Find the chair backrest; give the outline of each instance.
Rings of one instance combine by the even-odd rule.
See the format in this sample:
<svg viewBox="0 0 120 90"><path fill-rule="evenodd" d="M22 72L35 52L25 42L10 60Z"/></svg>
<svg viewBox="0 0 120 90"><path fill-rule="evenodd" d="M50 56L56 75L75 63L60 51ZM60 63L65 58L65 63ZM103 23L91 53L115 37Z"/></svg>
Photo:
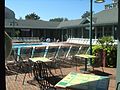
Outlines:
<svg viewBox="0 0 120 90"><path fill-rule="evenodd" d="M65 58L68 54L71 46L69 45L62 45L59 50L57 58L62 58L60 57Z"/></svg>
<svg viewBox="0 0 120 90"><path fill-rule="evenodd" d="M34 75L36 80L40 80L41 78L41 80L47 78L45 77L49 77L54 76L50 70L49 65L48 67L45 63L37 61L34 65L33 72Z"/></svg>
<svg viewBox="0 0 120 90"><path fill-rule="evenodd" d="M80 47L79 45L73 45L71 48L71 49L68 56L75 56L73 55L77 54L78 51Z"/></svg>
<svg viewBox="0 0 120 90"><path fill-rule="evenodd" d="M40 47L35 47L33 54L33 57L43 57L45 53L46 47L47 46L44 46Z"/></svg>
<svg viewBox="0 0 120 90"><path fill-rule="evenodd" d="M46 57L49 58L55 58L56 54L58 50L59 46L49 46L48 51Z"/></svg>
<svg viewBox="0 0 120 90"><path fill-rule="evenodd" d="M33 72L35 78L38 82L41 89L44 90L49 90L51 87L54 88L54 85L58 83L62 78L58 76L54 76L54 75L51 71L48 65L42 62L38 62L40 61L36 62L34 65ZM52 88L51 90L53 90Z"/></svg>
<svg viewBox="0 0 120 90"><path fill-rule="evenodd" d="M20 50L20 57L24 60L25 60L31 57L32 53L33 47L21 47Z"/></svg>
<svg viewBox="0 0 120 90"><path fill-rule="evenodd" d="M5 60L8 61L17 61L18 53L18 48L12 48L12 50L10 56Z"/></svg>
<svg viewBox="0 0 120 90"><path fill-rule="evenodd" d="M86 54L88 52L89 46L87 45L82 45L82 46L79 51L78 54Z"/></svg>

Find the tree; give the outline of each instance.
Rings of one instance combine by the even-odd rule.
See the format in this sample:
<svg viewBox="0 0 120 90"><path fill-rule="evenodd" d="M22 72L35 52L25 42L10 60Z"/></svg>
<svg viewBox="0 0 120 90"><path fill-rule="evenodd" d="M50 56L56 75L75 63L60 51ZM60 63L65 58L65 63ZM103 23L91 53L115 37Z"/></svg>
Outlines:
<svg viewBox="0 0 120 90"><path fill-rule="evenodd" d="M85 18L90 16L90 12L88 11L87 11L80 17ZM93 13L93 12L92 11L92 13Z"/></svg>
<svg viewBox="0 0 120 90"><path fill-rule="evenodd" d="M56 21L57 22L68 21L68 19L66 18L56 18L48 20L51 21Z"/></svg>
<svg viewBox="0 0 120 90"><path fill-rule="evenodd" d="M34 13L28 14L25 16L26 21L28 19L36 20L39 20L40 18L38 15L33 12Z"/></svg>
<svg viewBox="0 0 120 90"><path fill-rule="evenodd" d="M21 17L19 17L19 20L23 20L23 18Z"/></svg>

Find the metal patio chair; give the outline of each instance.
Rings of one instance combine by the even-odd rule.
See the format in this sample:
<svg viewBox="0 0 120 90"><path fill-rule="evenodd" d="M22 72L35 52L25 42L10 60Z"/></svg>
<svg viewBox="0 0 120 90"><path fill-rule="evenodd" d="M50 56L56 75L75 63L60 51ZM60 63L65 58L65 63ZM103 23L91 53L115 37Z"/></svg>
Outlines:
<svg viewBox="0 0 120 90"><path fill-rule="evenodd" d="M20 73L24 73L24 75L22 83L23 85L26 77L26 73L27 74L31 73L32 75L32 70L33 66L32 68L33 64L27 60L31 57L32 53L33 47L22 47L20 50L20 55L17 56L19 56L19 60L16 61L16 65L17 73L15 77L15 81L16 81L18 76Z"/></svg>
<svg viewBox="0 0 120 90"><path fill-rule="evenodd" d="M42 62L36 62L34 65L33 73L36 81L38 82L40 89L45 90L56 90L54 86L62 79L60 76L57 76L53 75L48 65Z"/></svg>
<svg viewBox="0 0 120 90"><path fill-rule="evenodd" d="M71 47L70 45L61 45L57 53L56 57L56 61L59 61L60 66L63 67L67 67L68 65L66 63L66 59L70 51Z"/></svg>
<svg viewBox="0 0 120 90"><path fill-rule="evenodd" d="M59 69L61 73L62 77L63 75L63 73L60 65L61 63L59 59L57 58L58 56L59 51L61 47L62 46L49 46L48 51L46 57L53 61L54 62L52 62L48 65L55 70L55 74L56 73L56 69Z"/></svg>
<svg viewBox="0 0 120 90"><path fill-rule="evenodd" d="M33 57L45 57L45 56L47 53L47 46L42 46L40 47L35 47L33 54L32 58Z"/></svg>
<svg viewBox="0 0 120 90"><path fill-rule="evenodd" d="M12 48L12 50L10 56L5 60L5 64L6 72L8 71L9 72L16 73L14 69L16 68L14 67L17 61L17 56L18 56L17 52L18 54L18 48Z"/></svg>

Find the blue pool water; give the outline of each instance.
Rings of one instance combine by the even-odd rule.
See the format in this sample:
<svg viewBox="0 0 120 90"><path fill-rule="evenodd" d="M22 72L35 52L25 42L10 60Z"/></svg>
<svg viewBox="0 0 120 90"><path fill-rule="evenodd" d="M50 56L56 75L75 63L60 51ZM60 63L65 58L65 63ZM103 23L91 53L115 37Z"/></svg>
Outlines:
<svg viewBox="0 0 120 90"><path fill-rule="evenodd" d="M27 47L31 46L32 47L41 46L48 45L48 43L22 43L14 44L13 42L12 48L16 48Z"/></svg>
<svg viewBox="0 0 120 90"><path fill-rule="evenodd" d="M46 46L50 43L16 43L18 44L14 43L13 43L12 47L13 49L18 48L17 50L19 51L17 51L18 53L16 54L20 55L20 51L21 47L37 47L42 46ZM34 50L33 48L32 53L33 55ZM17 56L18 58L20 57L18 56Z"/></svg>

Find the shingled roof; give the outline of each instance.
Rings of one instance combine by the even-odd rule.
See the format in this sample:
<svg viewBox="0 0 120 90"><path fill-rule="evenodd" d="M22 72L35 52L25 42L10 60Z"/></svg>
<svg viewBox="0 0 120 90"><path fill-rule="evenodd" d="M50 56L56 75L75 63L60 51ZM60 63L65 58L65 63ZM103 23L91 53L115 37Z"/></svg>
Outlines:
<svg viewBox="0 0 120 90"><path fill-rule="evenodd" d="M96 20L95 21L95 25L99 25L108 24L117 24L118 22L118 8L111 8L113 9L104 10L93 15L93 16Z"/></svg>
<svg viewBox="0 0 120 90"><path fill-rule="evenodd" d="M87 20L87 18L84 18L80 19L72 20L60 22L56 22L37 20L15 20L16 23L17 21L17 25L14 26L14 28L32 28L47 29L52 29L65 28L80 27L84 26L88 26L89 24L89 22L85 23L86 20L89 21L89 17ZM117 24L118 22L118 8L111 8L113 9L105 10L101 11L93 15L93 20L94 24L92 25L110 25ZM9 27L7 28L13 27L13 25L9 25L11 24L9 23L14 21L11 19L5 19L5 27Z"/></svg>
<svg viewBox="0 0 120 90"><path fill-rule="evenodd" d="M15 22L18 24L16 26L15 24L14 28L38 28L41 29L39 28L44 29L56 29L59 24L59 22L51 22L39 20L18 20L14 21ZM5 22L5 26L8 27L12 27L14 26L13 25L10 26L10 22L13 22L13 21L14 20L8 19L6 19Z"/></svg>
<svg viewBox="0 0 120 90"><path fill-rule="evenodd" d="M80 24L83 20L84 19L77 19L75 20L64 21L62 22L58 25L58 28L69 27L75 26L79 26Z"/></svg>

